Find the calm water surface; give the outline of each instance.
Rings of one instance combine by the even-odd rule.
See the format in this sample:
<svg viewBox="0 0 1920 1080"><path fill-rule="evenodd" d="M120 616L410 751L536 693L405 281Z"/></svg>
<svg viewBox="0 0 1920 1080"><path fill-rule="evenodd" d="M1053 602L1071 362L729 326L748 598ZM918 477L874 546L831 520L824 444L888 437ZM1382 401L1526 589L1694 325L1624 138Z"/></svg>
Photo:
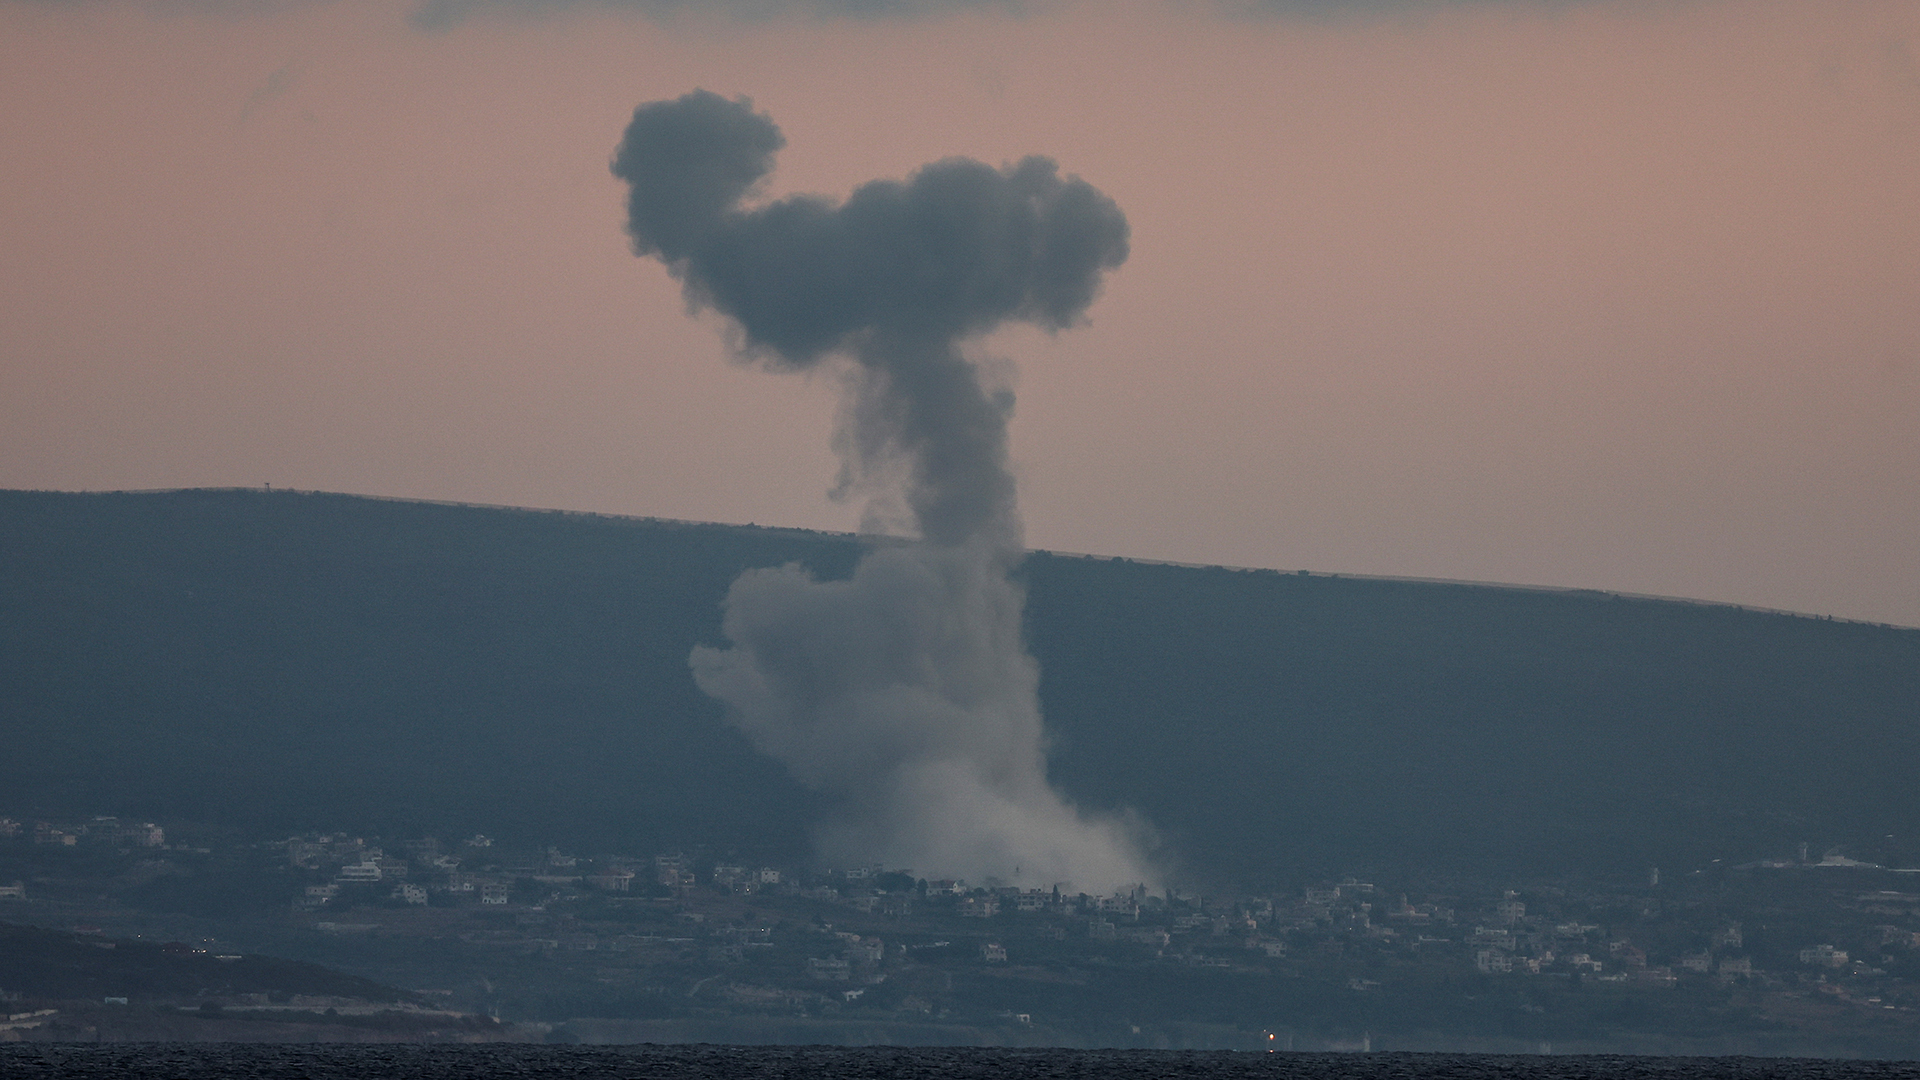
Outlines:
<svg viewBox="0 0 1920 1080"><path fill-rule="evenodd" d="M212 1080L262 1078L453 1080L471 1078L642 1078L662 1080L916 1078L966 1080L1072 1080L1156 1078L1310 1080L1400 1080L1405 1077L1449 1080L1738 1078L1747 1080L1920 1080L1920 1063L1746 1058L1381 1054L1247 1054L1234 1052L706 1046L553 1047L533 1045L417 1046L201 1044L0 1044L0 1079L67 1078L153 1080Z"/></svg>

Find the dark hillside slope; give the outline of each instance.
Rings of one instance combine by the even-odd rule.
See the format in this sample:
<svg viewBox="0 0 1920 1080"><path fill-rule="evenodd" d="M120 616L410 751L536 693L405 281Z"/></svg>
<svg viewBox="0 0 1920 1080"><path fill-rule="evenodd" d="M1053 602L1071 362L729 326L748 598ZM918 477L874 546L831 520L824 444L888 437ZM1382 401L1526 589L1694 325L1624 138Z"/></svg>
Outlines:
<svg viewBox="0 0 1920 1080"><path fill-rule="evenodd" d="M0 720L21 751L0 758L0 789L21 809L119 812L275 829L456 830L607 845L713 842L783 853L803 844L805 801L776 764L757 756L691 683L686 658L693 642L718 637L718 600L740 567L798 560L842 572L857 552L850 541L747 528L652 525L611 519L277 492L191 491L124 495L0 494Z"/></svg>
<svg viewBox="0 0 1920 1080"><path fill-rule="evenodd" d="M183 944L113 938L0 922L0 984L12 993L43 999L100 999L111 994L137 1001L272 993L282 1001L294 995L391 1003L416 1001L415 996L397 988L309 963L259 955L211 955Z"/></svg>
<svg viewBox="0 0 1920 1080"><path fill-rule="evenodd" d="M1912 859L1920 850L1920 632L1699 604L1578 593L1099 562L1038 554L1031 559L1030 633L1039 646L1049 723L1062 734L1054 774L1070 789L1145 807L1188 856L1206 867L1306 863L1324 868L1629 867L1787 854L1798 844L1853 843L1852 853Z"/></svg>
<svg viewBox="0 0 1920 1080"><path fill-rule="evenodd" d="M276 492L215 491L100 495L0 493L0 814L116 813L202 821L251 829L478 830L607 851L701 844L771 859L801 854L811 798L725 725L688 676L687 649L718 638L719 598L741 568L800 561L829 576L846 572L859 548L842 536ZM1763 853L1920 832L1920 632L1604 595L1189 568L1036 554L1027 564L1030 639L1042 664L1056 780L1085 805L1134 807L1158 826L1195 879L1257 881L1298 871L1628 866Z"/></svg>

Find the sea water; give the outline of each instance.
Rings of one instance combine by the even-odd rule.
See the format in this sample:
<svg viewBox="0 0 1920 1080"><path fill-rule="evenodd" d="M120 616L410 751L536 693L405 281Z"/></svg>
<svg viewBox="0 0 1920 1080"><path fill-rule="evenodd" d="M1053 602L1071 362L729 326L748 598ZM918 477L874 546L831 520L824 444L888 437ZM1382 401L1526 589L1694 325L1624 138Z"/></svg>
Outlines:
<svg viewBox="0 0 1920 1080"><path fill-rule="evenodd" d="M616 1078L638 1080L881 1080L888 1077L923 1080L1156 1080L1160 1078L1296 1080L1533 1080L1690 1080L1695 1077L1750 1080L1920 1080L1920 1062L1721 1057L1533 1056L1422 1054L1309 1054L1185 1051L831 1047L623 1046L551 1046L524 1044L446 1046L307 1044L0 1044L0 1079L62 1078L153 1080L306 1080L483 1080L487 1078Z"/></svg>

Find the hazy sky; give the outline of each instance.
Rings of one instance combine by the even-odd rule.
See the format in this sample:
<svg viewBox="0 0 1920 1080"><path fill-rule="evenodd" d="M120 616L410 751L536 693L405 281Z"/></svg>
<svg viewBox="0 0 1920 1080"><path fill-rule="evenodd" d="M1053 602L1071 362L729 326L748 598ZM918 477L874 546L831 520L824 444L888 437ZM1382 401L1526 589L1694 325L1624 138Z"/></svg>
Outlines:
<svg viewBox="0 0 1920 1080"><path fill-rule="evenodd" d="M1132 223L1132 254L1078 330L1007 332L982 346L1019 364L1014 442L1030 543L1056 549L1291 569L1478 579L1673 594L1920 625L1920 7L1909 0L1422 2L732 3L141 3L0 1L0 486L71 490L254 484L844 530L859 507L832 502L834 387L822 377L776 377L731 363L715 318L692 319L660 264L630 255L610 155L635 105L699 87L752 98L787 134L770 193L834 193L953 154L999 163L1044 153L1116 199Z"/></svg>

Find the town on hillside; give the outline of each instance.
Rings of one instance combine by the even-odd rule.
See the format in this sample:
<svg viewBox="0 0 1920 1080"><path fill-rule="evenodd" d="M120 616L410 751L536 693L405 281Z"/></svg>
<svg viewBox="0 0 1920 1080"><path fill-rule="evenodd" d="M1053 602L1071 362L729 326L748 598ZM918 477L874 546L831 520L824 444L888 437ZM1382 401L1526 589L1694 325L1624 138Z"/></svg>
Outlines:
<svg viewBox="0 0 1920 1080"><path fill-rule="evenodd" d="M1703 1039L1741 1052L1840 1046L1920 1048L1920 873L1806 849L1761 862L1605 880L1379 881L1352 875L1269 895L1221 896L1140 888L1110 895L918 876L910 867L775 867L702 850L593 855L489 839L386 838L317 832L275 839L181 836L181 828L103 816L69 821L0 819L0 921L181 941L230 955L259 952L319 962L416 991L453 1009L531 1025L553 1037L667 1041L680 1034L760 1032L772 1041L858 1030L872 1036L1088 1045L1291 1045L1297 1048L1694 1048Z"/></svg>

